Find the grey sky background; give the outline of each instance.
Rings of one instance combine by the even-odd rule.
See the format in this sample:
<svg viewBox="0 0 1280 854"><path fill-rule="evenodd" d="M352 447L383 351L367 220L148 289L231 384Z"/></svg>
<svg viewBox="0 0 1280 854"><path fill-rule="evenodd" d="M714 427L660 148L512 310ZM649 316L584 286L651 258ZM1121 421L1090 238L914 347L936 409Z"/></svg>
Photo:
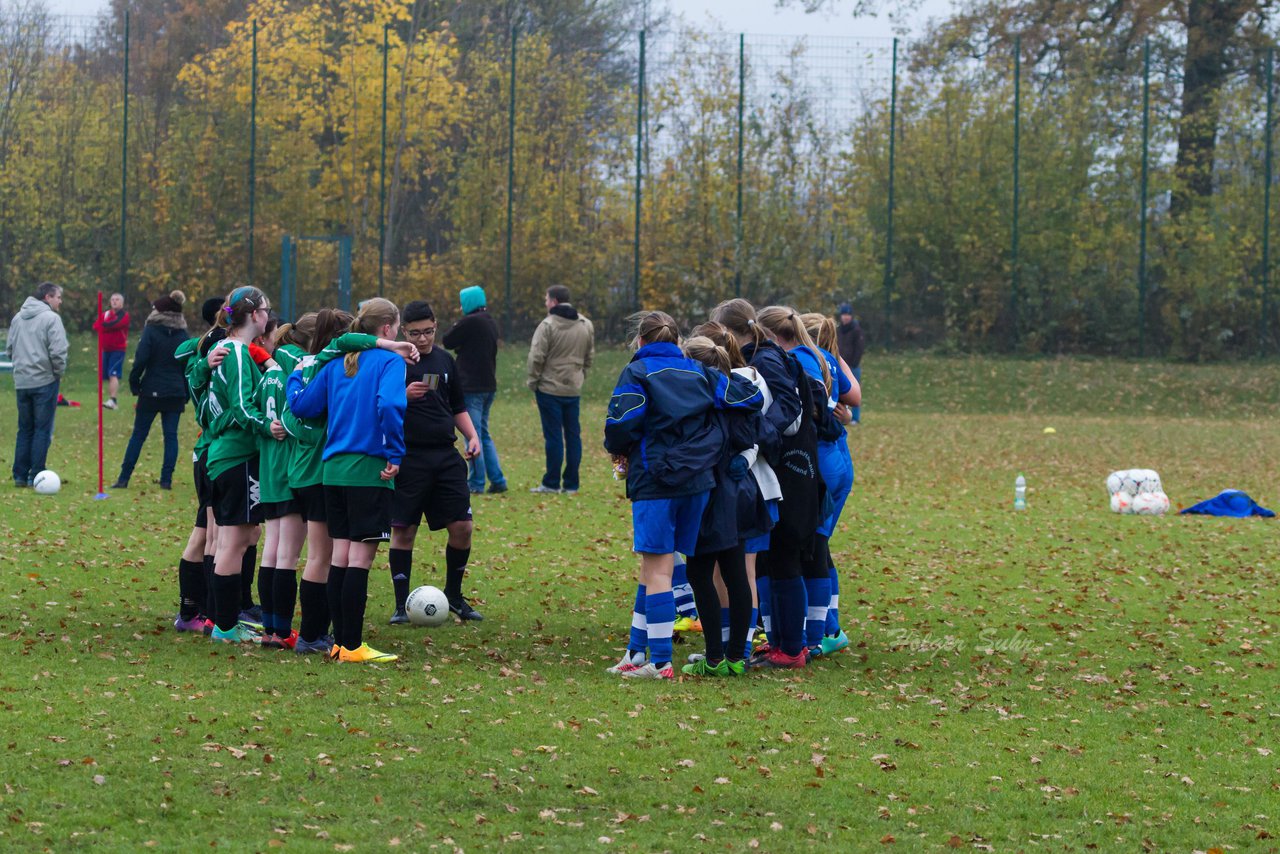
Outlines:
<svg viewBox="0 0 1280 854"><path fill-rule="evenodd" d="M895 20L885 13L875 17L855 18L846 11L852 3L845 4L845 12L814 14L806 14L797 2L793 7L779 10L773 0L671 0L668 7L691 23L704 28L756 34L841 36L845 37L886 38L896 35L914 36L920 33L928 19L945 17L952 8L952 0L923 0L918 12ZM47 4L51 12L72 15L95 15L109 7L107 0L48 0ZM896 4L889 0L883 4L886 9L894 8Z"/></svg>

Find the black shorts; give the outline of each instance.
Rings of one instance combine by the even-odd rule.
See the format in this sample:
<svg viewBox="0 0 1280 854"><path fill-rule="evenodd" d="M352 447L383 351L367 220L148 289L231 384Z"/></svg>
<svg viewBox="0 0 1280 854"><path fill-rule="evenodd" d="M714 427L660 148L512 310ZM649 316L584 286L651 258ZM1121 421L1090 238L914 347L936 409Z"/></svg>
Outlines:
<svg viewBox="0 0 1280 854"><path fill-rule="evenodd" d="M409 527L419 525L424 515L430 530L439 530L454 522L471 520L471 498L467 482L467 465L457 451L451 446L446 448L427 450L412 449L403 459L395 481L396 485L391 512L391 524L395 527Z"/></svg>
<svg viewBox="0 0 1280 854"><path fill-rule="evenodd" d="M207 472L207 449L204 454L199 456L193 455L193 478L198 501L198 508L196 516L195 526L201 528L207 528L207 511L211 507L213 486Z"/></svg>
<svg viewBox="0 0 1280 854"><path fill-rule="evenodd" d="M216 523L220 526L229 525L257 525L263 520L262 509L259 497L258 459L255 457L245 462L237 464L214 479L212 504Z"/></svg>
<svg viewBox="0 0 1280 854"><path fill-rule="evenodd" d="M297 502L293 499L277 502L263 502L261 506L264 520L273 520L282 518L287 516L300 514L301 510Z"/></svg>
<svg viewBox="0 0 1280 854"><path fill-rule="evenodd" d="M389 522L392 490L386 487L344 486L333 486L325 485L324 490L328 528L331 539L364 542L382 542L390 539L390 526Z"/></svg>
<svg viewBox="0 0 1280 854"><path fill-rule="evenodd" d="M293 489L294 501L305 522L327 522L325 489L320 483Z"/></svg>

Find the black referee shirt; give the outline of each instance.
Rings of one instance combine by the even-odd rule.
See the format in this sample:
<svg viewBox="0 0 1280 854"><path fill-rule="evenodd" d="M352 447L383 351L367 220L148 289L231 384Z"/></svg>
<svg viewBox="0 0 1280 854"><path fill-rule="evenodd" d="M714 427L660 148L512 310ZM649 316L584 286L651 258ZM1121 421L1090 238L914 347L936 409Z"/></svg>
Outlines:
<svg viewBox="0 0 1280 854"><path fill-rule="evenodd" d="M406 367L406 384L419 381L426 382L430 388L421 399L408 401L404 424L406 447L411 448L428 448L450 446L455 442L454 415L466 411L462 388L457 376L455 359L443 348L436 346L428 354L422 355L418 363Z"/></svg>

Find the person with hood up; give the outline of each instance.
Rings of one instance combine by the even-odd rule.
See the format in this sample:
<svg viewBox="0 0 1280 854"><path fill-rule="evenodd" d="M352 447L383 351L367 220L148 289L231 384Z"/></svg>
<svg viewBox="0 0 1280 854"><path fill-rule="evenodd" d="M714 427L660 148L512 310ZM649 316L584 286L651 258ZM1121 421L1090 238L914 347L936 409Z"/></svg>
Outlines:
<svg viewBox="0 0 1280 854"><path fill-rule="evenodd" d="M571 305L569 288L557 284L547 290L545 300L548 314L536 329L531 343L527 366L527 386L534 392L541 420L545 445L546 469L541 483L530 492L577 494L579 487L579 470L582 454L579 417L580 393L594 355L594 332L592 323Z"/></svg>
<svg viewBox="0 0 1280 854"><path fill-rule="evenodd" d="M13 470L15 487L29 487L35 475L46 468L47 455L51 443L60 382L67 365L68 343L63 323L57 312L62 303L63 289L56 284L45 282L38 285L35 294L27 298L11 322L7 342L7 351L13 365L13 374L17 400L18 422Z"/></svg>
<svg viewBox="0 0 1280 854"><path fill-rule="evenodd" d="M463 317L454 323L440 342L444 348L455 352L460 386L467 411L479 437L481 453L469 461L468 489L471 494L484 493L486 476L489 482L488 493L495 494L506 492L508 488L489 429L490 411L497 391L496 360L500 335L497 323L487 309L485 292L479 285L462 289L459 296Z"/></svg>
<svg viewBox="0 0 1280 854"><path fill-rule="evenodd" d="M184 367L175 357L176 350L189 338L186 321L182 311L185 295L181 290L175 290L154 301L135 354L133 365L128 378L130 390L138 399L135 409L134 426L117 479L111 488L118 489L127 487L155 417L160 415L164 442L163 458L158 483L163 490L172 489L172 480L178 454L178 428L188 393Z"/></svg>

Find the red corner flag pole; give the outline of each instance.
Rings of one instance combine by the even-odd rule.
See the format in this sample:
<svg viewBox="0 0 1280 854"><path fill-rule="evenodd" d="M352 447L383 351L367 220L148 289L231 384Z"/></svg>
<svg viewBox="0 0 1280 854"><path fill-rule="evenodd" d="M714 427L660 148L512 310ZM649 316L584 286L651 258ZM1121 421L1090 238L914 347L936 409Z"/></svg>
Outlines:
<svg viewBox="0 0 1280 854"><path fill-rule="evenodd" d="M98 418L98 492L95 499L104 499L108 497L104 490L104 418L102 380L102 361L103 355L101 334L97 334L98 343L97 350L97 364L99 376L98 383L98 404L97 408ZM102 293L100 290L97 295L97 319L100 324L103 316L103 302Z"/></svg>

